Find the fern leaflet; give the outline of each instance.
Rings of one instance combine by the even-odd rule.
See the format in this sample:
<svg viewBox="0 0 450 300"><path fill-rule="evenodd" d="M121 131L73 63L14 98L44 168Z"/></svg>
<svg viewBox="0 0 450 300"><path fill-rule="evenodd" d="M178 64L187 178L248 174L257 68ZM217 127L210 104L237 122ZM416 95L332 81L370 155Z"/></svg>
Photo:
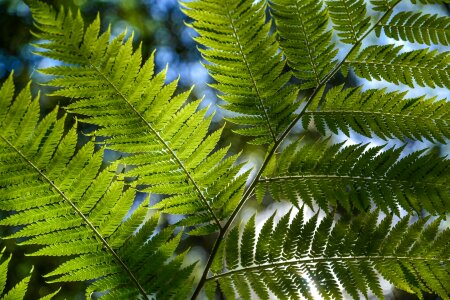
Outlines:
<svg viewBox="0 0 450 300"><path fill-rule="evenodd" d="M291 213L284 215L276 225L273 215L265 221L259 233L255 229L255 216L240 228L236 227L230 232L215 262L212 276L207 279L206 291L210 299L214 299L215 289L219 288L229 299L252 299L252 291L261 299L270 299L270 292L280 299L313 299L309 286L313 284L324 299L344 299L339 285L354 299L360 299L361 295L367 298L370 290L379 298L384 298L377 273L399 288L421 296L423 291L434 292L444 299L449 299L450 290L448 285L450 256L447 250L450 231L437 232L441 219L434 220L427 225L428 217L409 224L410 216L403 217L392 229L393 221L391 216L383 217L379 223L379 212L359 215L350 223L340 220L333 223L333 217L329 216L319 222L317 214L305 222L303 208L291 219Z"/></svg>
<svg viewBox="0 0 450 300"><path fill-rule="evenodd" d="M399 215L399 206L408 211L414 210L418 212L423 208L431 213L445 214L449 209L450 198L449 189L447 184L450 172L450 161L431 154L422 155L423 151L415 152L399 160L402 148L393 148L380 152L383 147L375 147L368 149L366 145L354 145L343 147L341 143L329 146L327 140L319 141L314 144L301 145L301 141L292 144L280 154L279 158L273 161L260 181L259 188L259 198L263 195L266 187L276 200L288 199L295 205L300 207L299 200L313 208L315 203L323 210L328 211L330 205L339 205L350 211L353 207L362 210L367 210L373 201L377 207L386 212L394 211Z"/></svg>
<svg viewBox="0 0 450 300"><path fill-rule="evenodd" d="M403 140L407 138L420 140L426 139L432 142L445 143L445 139L450 138L450 103L444 99L437 101L433 98L429 99L422 97L411 99L404 99L406 93L393 92L388 93L384 90L368 90L362 93L360 88L352 88L344 89L342 85L328 91L323 102L319 104L319 95L315 100L304 115L302 121L304 128L308 128L309 122L314 122L315 127L325 136L327 127L337 135L339 130L350 136L350 129L369 138L375 135L383 139L396 138Z"/></svg>
<svg viewBox="0 0 450 300"><path fill-rule="evenodd" d="M347 59L346 65L351 67L357 75L368 80L385 80L392 83L397 84L403 83L412 88L416 85L423 87L425 86L432 87L443 87L450 88L450 63L450 52L439 53L435 50L431 51L427 49L414 50L406 52L399 53L403 46L385 45L383 46L369 46L364 49L358 54L353 55Z"/></svg>
<svg viewBox="0 0 450 300"><path fill-rule="evenodd" d="M306 89L318 86L326 75L335 67L336 63L335 57L337 53L335 46L331 41L332 33L327 28L329 18L327 9L322 9L323 5L321 1L273 0L270 4L276 25L277 31L280 36L280 46L287 58L288 64L293 70L295 76L303 81L301 88Z"/></svg>
<svg viewBox="0 0 450 300"><path fill-rule="evenodd" d="M395 39L429 45L434 44L441 44L446 46L450 44L450 17L434 15L410 12L399 12L388 22L378 25L376 32L379 37L382 29L387 36Z"/></svg>
<svg viewBox="0 0 450 300"><path fill-rule="evenodd" d="M370 28L370 18L366 14L367 10L364 0L326 0L331 19L334 25L333 28L338 32L338 36L340 37L342 42L350 44L356 44L361 36Z"/></svg>

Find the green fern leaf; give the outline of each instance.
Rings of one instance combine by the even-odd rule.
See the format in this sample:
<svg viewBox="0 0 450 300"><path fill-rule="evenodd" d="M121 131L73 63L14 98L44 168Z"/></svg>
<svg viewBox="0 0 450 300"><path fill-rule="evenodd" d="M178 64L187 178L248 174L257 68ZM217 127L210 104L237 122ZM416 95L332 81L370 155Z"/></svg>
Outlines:
<svg viewBox="0 0 450 300"><path fill-rule="evenodd" d="M306 129L311 121L322 134L326 135L326 127L337 135L339 130L350 136L350 129L369 138L375 135L383 139L396 138L403 140L407 138L421 140L426 139L433 142L445 143L445 139L450 138L450 103L444 99L437 101L423 97L412 99L404 99L406 93L393 92L388 93L384 90L368 90L362 93L360 88L352 88L344 89L342 85L331 89L326 95L325 99L318 108L319 103L311 104L309 110L302 118L303 125Z"/></svg>
<svg viewBox="0 0 450 300"><path fill-rule="evenodd" d="M223 160L227 153L226 149L222 149L211 155L220 138L221 130L208 135L208 130L213 116L206 117L207 108L199 109L202 100L185 103L191 91L174 96L177 81L164 85L166 70L153 76L154 63L153 56L142 65L141 49L133 50L132 37L127 39L124 32L112 40L109 30L99 36L100 28L100 21L99 17L83 31L84 23L80 15L72 16L71 12L66 13L61 9L58 14L49 6L38 1L33 1L30 6L39 31L36 37L49 41L38 46L47 50L39 52L40 55L58 59L71 65L48 68L40 71L57 77L47 84L60 88L53 94L76 99L67 108L69 112L80 114L86 117L81 121L100 126L95 135L109 138L106 142L108 148L133 155L123 158L120 162L132 168L125 175L129 177L136 177L136 184L147 186L141 191L171 195L155 207L166 213L191 215L189 226L200 225L205 227L199 232L217 231L221 226L220 222L228 217L228 213L236 203L228 203L229 208L225 209L219 204L224 202L223 195L241 193L245 182L245 178L234 178L240 168L234 164L237 156ZM229 185L223 185L225 179L232 181Z"/></svg>
<svg viewBox="0 0 450 300"><path fill-rule="evenodd" d="M444 299L449 299L449 265L450 257L447 248L450 231L437 232L441 218L426 224L428 217L409 224L410 216L404 217L390 230L393 221L391 216L384 217L378 222L380 217L377 211L372 213L359 215L350 224L342 220L334 222L330 216L318 222L317 214L307 222L303 221L303 208L297 214L285 214L274 228L272 216L266 221L260 233L255 230L254 216L244 227L240 235L236 226L227 238L225 249L231 246L235 250L230 254L227 250L221 257L222 270L207 278L206 287L210 288L218 286L228 299L250 299L252 290L260 299L270 299L269 291L280 299L313 299L312 293L308 286L314 285L323 299L343 299L343 294L340 287L354 299L367 298L370 291L380 298L384 298L377 273L394 285L421 297L423 292L434 292ZM229 261L235 261L238 254L242 259L230 265Z"/></svg>
<svg viewBox="0 0 450 300"><path fill-rule="evenodd" d="M356 44L361 36L367 31L370 26L370 18L366 14L367 10L364 0L325 0L333 23L333 28L337 31L341 41L350 44Z"/></svg>
<svg viewBox="0 0 450 300"><path fill-rule="evenodd" d="M290 145L287 149L282 152L277 160L277 168L271 173L266 173L259 183L267 188L274 198L280 200L287 199L299 208L300 201L313 208L316 203L322 210L329 211L329 205L335 206L340 205L350 211L353 207L362 210L367 210L372 202L385 212L395 212L399 215L399 206L408 211L415 211L420 212L422 208L433 214L445 214L449 208L449 176L450 160L431 154L423 154L423 151L414 152L403 158L399 159L403 148L396 149L392 148L382 151L383 146L370 148L365 145L353 145L345 147L340 144L330 145L326 140L310 144L302 145L301 141Z"/></svg>
<svg viewBox="0 0 450 300"><path fill-rule="evenodd" d="M434 15L410 12L399 12L389 21L379 25L376 30L377 36L380 36L381 30L382 28L387 36L395 39L429 45L434 44L440 44L446 46L450 44L450 18L445 16Z"/></svg>
<svg viewBox="0 0 450 300"><path fill-rule="evenodd" d="M278 33L280 37L280 46L287 58L288 64L293 70L296 77L304 81L301 86L302 90L318 86L326 75L335 67L336 63L335 57L337 53L335 46L331 41L332 33L327 28L329 18L327 9L322 9L323 5L321 1L273 0L270 4Z"/></svg>
<svg viewBox="0 0 450 300"><path fill-rule="evenodd" d="M182 2L185 14L195 20L191 25L201 36L194 39L207 49L200 49L203 56L209 63L205 66L217 83L212 86L222 93L221 97L226 103L225 108L235 114L227 120L246 127L234 131L242 135L252 137L251 143L258 144L266 144L276 141L277 137L287 126L293 117L293 113L296 109L297 87L288 84L291 77L290 72L283 72L285 62L278 50L279 46L275 34L270 34L270 23L265 23L265 0L260 2L235 0L224 2L220 0L212 1L203 1Z"/></svg>
<svg viewBox="0 0 450 300"><path fill-rule="evenodd" d="M180 237L172 238L172 232L170 228L158 233L149 240L157 225L158 215L146 220L147 209L144 204L135 210L129 218L125 219L131 208L135 197L135 190L125 186L124 181L115 181L117 164L113 164L102 171L102 151L94 151L94 144L89 142L75 153L77 142L76 128L72 128L64 135L64 118L57 119L57 108L39 122L39 99L31 100L30 88L25 88L13 102L14 87L11 76L0 89L0 106L6 108L0 121L0 209L11 213L0 221L1 226L19 226L19 230L5 238L16 238L25 239L22 244L41 246L38 250L28 255L41 256L75 256L47 276L58 276L51 281L85 281L97 279L113 282L100 292L119 293L130 296L160 294L167 295L167 287L181 285L188 278L193 266L182 268L182 254L176 259L172 258ZM181 277L175 276L161 281L157 275L161 267L179 270ZM23 291L25 284L21 284L16 290ZM143 266L149 267L145 272L141 270ZM93 285L98 288L98 280ZM172 289L172 294L176 293L177 289Z"/></svg>
<svg viewBox="0 0 450 300"><path fill-rule="evenodd" d="M364 49L358 54L347 59L346 64L351 67L357 75L368 80L385 80L392 83L397 84L403 83L413 88L416 86L443 87L450 88L450 78L449 74L450 66L450 52L439 53L435 50L431 51L427 49L416 50L400 53L402 46L386 45L382 46L369 46Z"/></svg>

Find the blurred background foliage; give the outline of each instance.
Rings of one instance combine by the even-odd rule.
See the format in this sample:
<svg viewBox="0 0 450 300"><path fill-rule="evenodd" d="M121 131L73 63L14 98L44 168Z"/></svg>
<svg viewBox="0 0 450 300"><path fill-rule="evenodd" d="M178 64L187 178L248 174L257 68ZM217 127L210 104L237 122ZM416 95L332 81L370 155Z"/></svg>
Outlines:
<svg viewBox="0 0 450 300"><path fill-rule="evenodd" d="M193 97L199 98L204 97L203 106L210 106L210 112L214 114L213 129L226 125L220 146L232 144L231 152L236 153L244 149L241 159L249 161L247 168L261 164L265 149L246 144L244 139L232 133L231 128L224 122L224 112L216 105L220 103L214 92L208 85L211 80L201 62L201 57L192 38L196 33L183 24L187 21L176 0L51 0L46 2L59 6L70 7L81 10L87 21L93 20L100 11L104 30L111 23L113 34L117 34L126 29L134 32L135 45L142 42L143 56L147 59L155 49L156 71L161 71L169 65L167 82L179 79L179 91L185 90L195 84ZM37 85L48 80L36 70L47 66L54 65L54 61L34 55L31 43L35 42L31 33L32 19L28 8L22 0L0 0L0 83L14 70L15 82L18 90L24 87L30 79L34 80L32 87L35 93L41 89L41 98L42 116L54 109L57 105L64 106L67 100L45 96L48 87ZM15 241L5 240L1 245L7 247L7 252L14 252L12 263L13 267L8 275L8 289L27 275L34 264L35 268L28 294L28 299L36 299L57 289L57 285L45 282L45 279L38 275L47 273L60 263L59 258L36 258L24 256L31 249L17 246ZM191 248L191 254L189 258L193 261L200 260L200 266L206 259L214 238L186 237L181 248ZM62 289L55 299L84 299L84 284L76 283L68 283L63 285ZM391 288L386 285L386 297L392 299L416 299L415 297ZM287 206L283 204L273 203L269 200L264 203L266 207L265 212L258 208L260 216L268 214L277 209L286 210ZM320 135L311 127L306 133L298 129L292 138L301 134L312 140ZM250 201L241 214L241 218L246 218L256 210L256 204ZM425 143L411 143L407 148L412 150L429 146ZM111 161L121 154L110 152L106 152L105 161ZM363 142L366 140L358 135L352 135L351 143ZM449 7L441 5L439 13L449 15ZM435 147L434 151L449 153L448 147ZM346 84L352 86L363 83L351 78ZM341 84L343 79L338 76L331 82L331 85ZM0 237L10 234L5 229L0 229ZM81 127L81 132L92 131L90 127ZM443 91L434 91L439 96L448 96L448 91L444 91L446 95L440 95ZM137 201L144 201L146 195L139 195ZM88 138L81 133L80 138L83 143ZM336 140L345 140L346 136L336 136ZM158 201L158 197L152 196L151 203ZM384 144L385 141L375 140L375 144ZM171 223L175 221L167 217L166 221ZM419 95L430 91L418 91ZM429 295L428 299L436 299L433 295Z"/></svg>

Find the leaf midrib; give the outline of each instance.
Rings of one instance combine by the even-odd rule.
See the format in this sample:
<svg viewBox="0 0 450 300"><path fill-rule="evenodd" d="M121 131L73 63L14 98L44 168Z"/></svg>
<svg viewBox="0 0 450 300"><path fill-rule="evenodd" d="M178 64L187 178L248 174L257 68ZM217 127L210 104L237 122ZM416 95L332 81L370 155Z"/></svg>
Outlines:
<svg viewBox="0 0 450 300"><path fill-rule="evenodd" d="M442 187L446 187L449 185L438 183L434 181L424 181L419 179L415 181L409 180L403 180L393 179L385 177L377 177L350 175L341 175L319 174L308 174L306 175L287 175L262 178L258 181L270 182L271 181L288 181L295 180L295 181L304 179L305 180L337 180L335 181L344 180L360 181L377 182L377 181L407 184L417 184L431 186Z"/></svg>
<svg viewBox="0 0 450 300"><path fill-rule="evenodd" d="M48 176L44 173L21 151L12 143L6 138L2 135L0 135L1 139L12 149L33 169L38 173L41 178L51 186L51 188L57 192L75 211L78 216L84 221L87 226L91 229L94 234L101 242L107 250L125 271L143 296L147 297L147 294L145 290L141 285L133 273L128 267L125 263L109 244L106 240L90 221L83 213L64 193Z"/></svg>
<svg viewBox="0 0 450 300"><path fill-rule="evenodd" d="M381 111L374 111L352 110L342 109L336 108L338 109L332 109L317 111L309 111L305 112L305 115L309 114L310 115L316 115L339 114L346 114L353 115L357 114L364 115L374 115L389 116L395 118L399 117L408 118L422 119L427 120L441 120L448 121L448 119L444 119L445 115L439 117L429 116L417 115L412 112L405 112L408 114L396 113L392 113Z"/></svg>
<svg viewBox="0 0 450 300"><path fill-rule="evenodd" d="M423 72L429 70L430 70L430 66L418 63L412 64L413 63L408 63L394 62L393 60L399 57L400 56L394 56L391 61L386 62L380 61L373 59L362 60L356 59L348 59L345 64L352 65L362 65L385 66L393 66L401 68L412 69L412 68L416 69L420 69ZM446 72L446 69L442 69L435 65L435 68L431 68L431 69L436 71L440 71L444 73ZM412 53L410 52L404 52L407 53Z"/></svg>
<svg viewBox="0 0 450 300"><path fill-rule="evenodd" d="M428 261L450 261L450 259L444 259L433 257L418 257L402 256L398 256L386 255L388 256L378 255L373 256L367 255L369 256L359 256L327 257L309 258L269 263L259 265L255 265L248 267L232 270L216 275L210 277L205 280L207 281L216 280L223 277L231 276L238 273L245 273L251 271L257 271L279 267L304 264L325 262L348 261L369 261L392 260L421 261L425 260Z"/></svg>

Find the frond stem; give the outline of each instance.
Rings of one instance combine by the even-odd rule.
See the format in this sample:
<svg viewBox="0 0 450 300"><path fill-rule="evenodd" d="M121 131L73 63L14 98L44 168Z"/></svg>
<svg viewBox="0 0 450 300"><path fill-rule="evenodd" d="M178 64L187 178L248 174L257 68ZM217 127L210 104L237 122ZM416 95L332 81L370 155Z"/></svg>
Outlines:
<svg viewBox="0 0 450 300"><path fill-rule="evenodd" d="M199 282L191 298L193 300L197 298L207 278L207 275L221 243L226 233L237 215L240 211L255 188L270 160L278 148L290 132L305 113L312 101L322 88L340 69L350 55L357 50L362 41L375 29L377 25L381 23L402 0L397 0L368 31L355 43L341 62L331 71L324 78L309 97L301 112L296 116L280 136L269 148L270 149L261 167L244 193L242 199L236 207L223 227L219 232L219 234L214 245Z"/></svg>
<svg viewBox="0 0 450 300"><path fill-rule="evenodd" d="M386 66L386 65L398 67L407 68L422 69L425 71L431 69L429 65L423 65L425 66L419 65L412 65L408 64L396 63L391 62L385 63L378 61L368 61L362 60L364 61L358 60L350 60L349 63L356 64L370 65L377 66ZM436 68L431 68L434 69Z"/></svg>
<svg viewBox="0 0 450 300"><path fill-rule="evenodd" d="M318 174L308 175L301 175L297 174L297 175L284 176L280 176L265 178L260 178L259 180L260 182L281 181L297 180L301 179L320 180L344 180L363 181L367 181L372 182L376 181L393 182L398 183L409 184L413 181L409 180L398 180L386 178L379 178L358 176L346 175L324 175ZM446 187L447 185L443 183L441 184L433 182L424 182L419 180L416 182L423 185L442 186Z"/></svg>
<svg viewBox="0 0 450 300"><path fill-rule="evenodd" d="M90 221L83 213L64 193L59 187L55 185L53 181L49 178L24 154L17 148L7 139L0 134L1 139L9 146L28 164L41 176L43 180L49 184L75 211L77 214L93 232L107 250L124 270L128 275L139 291L142 296L146 299L148 298L147 294L145 290L141 285L135 276L122 259L118 255L101 234Z"/></svg>
<svg viewBox="0 0 450 300"><path fill-rule="evenodd" d="M249 267L227 271L217 275L212 276L206 279L206 281L216 280L222 277L226 277L238 273L243 273L251 271L258 271L277 267L281 267L295 265L314 263L326 262L347 261L369 261L391 260L424 261L450 261L450 259L442 259L434 257L419 257L397 256L385 256L379 255L377 256L358 256L336 257L327 257L311 258L286 261L265 264L257 265Z"/></svg>
<svg viewBox="0 0 450 300"><path fill-rule="evenodd" d="M445 120L443 116L435 118L437 117L424 116L422 115L418 116L411 114L405 114L388 112L380 111L365 111L357 110L336 109L332 110L323 111L309 112L305 112L304 115L306 114L313 115L326 115L330 114L331 115L336 114L340 115L345 114L356 115L354 114L365 115L378 115L382 116L403 117L411 117L428 120Z"/></svg>

